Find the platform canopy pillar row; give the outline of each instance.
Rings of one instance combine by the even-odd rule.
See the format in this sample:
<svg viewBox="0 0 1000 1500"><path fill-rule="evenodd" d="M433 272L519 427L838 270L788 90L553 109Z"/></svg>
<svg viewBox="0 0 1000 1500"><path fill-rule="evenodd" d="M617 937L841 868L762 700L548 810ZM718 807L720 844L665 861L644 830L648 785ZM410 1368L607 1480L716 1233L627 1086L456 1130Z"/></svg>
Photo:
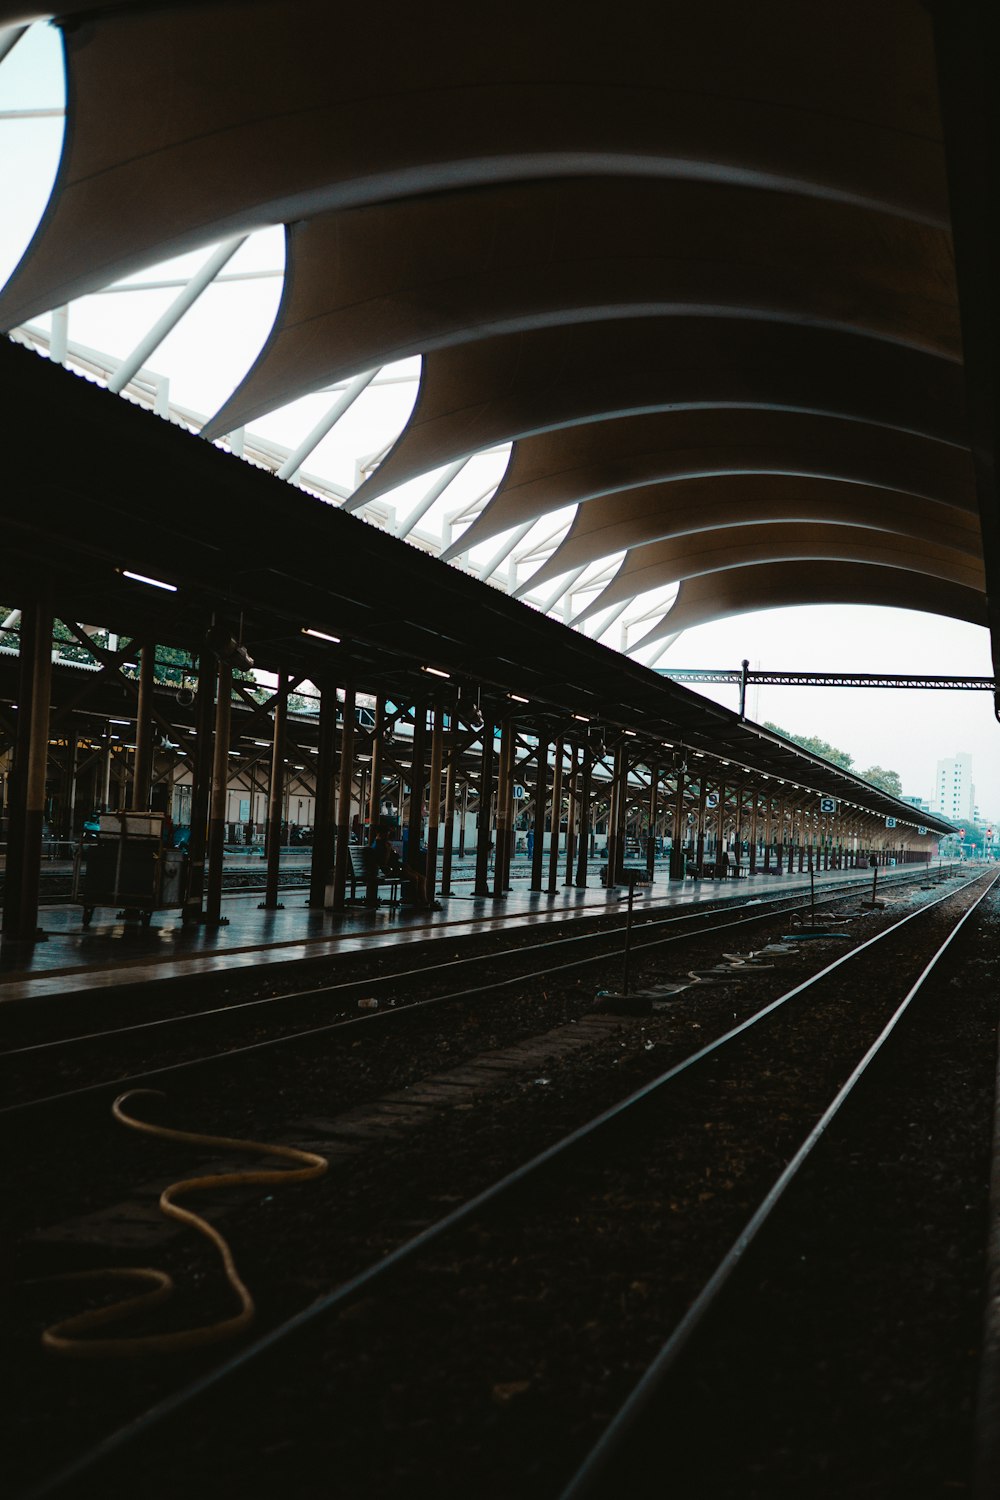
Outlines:
<svg viewBox="0 0 1000 1500"><path fill-rule="evenodd" d="M320 691L316 780L313 823L313 840L310 873L309 907L316 908L324 907L326 884L334 864L336 839L336 809L335 786L336 764L337 697L335 686L328 678L317 684ZM378 753L376 733L373 737L373 796L377 796L377 777L375 770Z"/></svg>

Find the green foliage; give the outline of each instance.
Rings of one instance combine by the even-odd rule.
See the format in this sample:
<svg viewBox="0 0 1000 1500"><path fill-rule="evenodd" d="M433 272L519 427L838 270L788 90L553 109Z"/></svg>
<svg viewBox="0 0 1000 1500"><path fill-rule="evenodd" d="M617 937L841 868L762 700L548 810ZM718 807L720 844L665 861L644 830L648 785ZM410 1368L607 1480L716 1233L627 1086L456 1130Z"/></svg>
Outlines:
<svg viewBox="0 0 1000 1500"><path fill-rule="evenodd" d="M853 756L816 736L804 736L793 733L769 721L764 721L764 727L799 745L814 755L821 757L846 770L852 770L854 766Z"/></svg>
<svg viewBox="0 0 1000 1500"><path fill-rule="evenodd" d="M794 734L771 722L765 720L764 727L799 745L811 753L821 757L846 770L852 771L874 786L897 798L902 797L902 784L900 776L895 771L873 765L863 772L856 771L852 756L818 737Z"/></svg>
<svg viewBox="0 0 1000 1500"><path fill-rule="evenodd" d="M866 781L893 796L898 798L902 796L902 783L898 773L892 770L887 770L879 766L873 766L861 773Z"/></svg>

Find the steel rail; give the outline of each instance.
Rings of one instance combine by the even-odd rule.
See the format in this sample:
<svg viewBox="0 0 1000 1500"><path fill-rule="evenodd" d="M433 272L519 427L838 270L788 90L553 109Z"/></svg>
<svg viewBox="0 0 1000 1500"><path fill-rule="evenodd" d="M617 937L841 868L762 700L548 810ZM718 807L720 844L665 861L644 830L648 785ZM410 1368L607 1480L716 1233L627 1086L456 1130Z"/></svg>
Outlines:
<svg viewBox="0 0 1000 1500"><path fill-rule="evenodd" d="M625 953L624 946L604 954L588 954L565 962L487 982L478 981L473 988L450 992L358 1017L343 1017L319 1025L165 1065L136 1074L119 1076L0 1108L0 1120L41 1108L54 1107L98 1095L104 1091L147 1086L179 1073L217 1065L355 1027L367 1027L389 1022L441 1005L481 998L486 994L562 974L586 964L611 962ZM777 912L768 910L691 932L676 933L631 946L633 958L653 949L744 927L811 908L810 900ZM555 947L602 937L614 937L625 928L603 933L580 935L489 957L492 963L503 957L530 956L541 948ZM144 1024L153 1027L177 1021L197 1021L203 1015L225 1015L239 1006L177 1018L167 1018ZM41 1043L35 1048L0 1054L0 1061L33 1050L45 1050L63 1045L59 1042ZM421 969L386 977L386 982L416 975L424 978L435 970ZM314 991L296 992L292 998L330 993L329 987L319 987ZM370 988L373 981L359 980L345 984L344 989ZM118 1033L110 1031L80 1038L105 1041ZM482 963L482 955L459 961L463 966ZM272 1000L245 1002L245 1006L276 1003ZM451 962L438 967L441 972L454 966ZM664 925L678 917L655 924Z"/></svg>
<svg viewBox="0 0 1000 1500"><path fill-rule="evenodd" d="M749 1249L830 1126L904 1017L912 1003L964 925L1000 881L999 873L963 914L917 977L901 1002L747 1222L677 1326L566 1487L561 1492L558 1500L584 1500L594 1495L614 1457L723 1292Z"/></svg>
<svg viewBox="0 0 1000 1500"><path fill-rule="evenodd" d="M472 1219L535 1176L735 1040L759 1022L873 946L894 936L906 925L977 883L971 880L918 909L840 957L751 1016L522 1164L375 1262L213 1368L165 1398L30 1489L20 1500L45 1500L169 1420L186 1411L193 1402L303 1330L314 1325ZM913 985L901 1005L771 1189L719 1267L612 1423L628 1409L627 1428L652 1394L650 1370L677 1356L665 1352L683 1328L685 1342L707 1309L706 1295L728 1277L786 1188L800 1162L824 1132L846 1094L864 1070L953 938L1000 878L998 874L967 911ZM591 1472L590 1459L603 1466L611 1452L605 1445L610 1427L585 1461L586 1474L578 1473L558 1500L580 1500L598 1477L598 1467ZM578 1480L585 1488L573 1489ZM641 1398L641 1408L631 1405Z"/></svg>
<svg viewBox="0 0 1000 1500"><path fill-rule="evenodd" d="M62 1037L14 1048L0 1048L0 1066L7 1059L26 1057L59 1048L147 1033L159 1029L240 1014L249 1010L323 996L347 995L355 989L376 987L482 963L482 955L471 955L467 958L452 958L445 963L290 991L203 1010ZM792 915L811 907L811 900L799 900L799 893L777 893L766 898L751 898L763 909L738 921L677 934L677 941L751 924L773 916ZM627 925L531 943L490 954L490 963L573 944L599 941L627 932ZM713 906L705 911L692 910L674 915L648 918L638 924L644 937L649 929L693 921L705 921L718 914L721 908ZM817 906L822 906L867 884L867 877L857 881L823 887ZM893 878L892 887L906 886L923 877L904 873ZM750 899L729 898L726 906L745 911ZM633 951L638 953L659 943L639 943ZM30 998L22 1003L34 1006L38 1002ZM607 958L621 956L617 950Z"/></svg>

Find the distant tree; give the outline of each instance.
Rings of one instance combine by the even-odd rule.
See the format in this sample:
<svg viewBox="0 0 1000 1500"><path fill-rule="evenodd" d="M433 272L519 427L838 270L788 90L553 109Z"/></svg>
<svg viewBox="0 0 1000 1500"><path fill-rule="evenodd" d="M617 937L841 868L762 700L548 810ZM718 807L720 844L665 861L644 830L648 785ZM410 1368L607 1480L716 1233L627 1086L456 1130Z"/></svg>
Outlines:
<svg viewBox="0 0 1000 1500"><path fill-rule="evenodd" d="M765 721L763 727L781 735L815 755L821 757L846 770L852 770L854 765L853 757L848 753L815 736L805 736L793 733L769 721Z"/></svg>
<svg viewBox="0 0 1000 1500"><path fill-rule="evenodd" d="M890 795L898 798L902 796L902 784L900 776L893 770L887 770L879 766L873 766L861 773L864 779Z"/></svg>

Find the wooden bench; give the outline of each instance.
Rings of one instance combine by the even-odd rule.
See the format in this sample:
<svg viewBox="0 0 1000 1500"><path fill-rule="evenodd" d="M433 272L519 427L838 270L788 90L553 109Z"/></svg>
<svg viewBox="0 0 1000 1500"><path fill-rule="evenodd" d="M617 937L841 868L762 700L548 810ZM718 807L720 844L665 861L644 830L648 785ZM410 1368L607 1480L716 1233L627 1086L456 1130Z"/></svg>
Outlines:
<svg viewBox="0 0 1000 1500"><path fill-rule="evenodd" d="M352 845L349 849L351 873L351 901L357 900L357 887L362 886L364 893L363 900L368 901L370 890L385 886L389 887L389 905L394 906L399 904L399 889L402 878L401 874L387 874L380 871L374 874L368 872L374 868L374 855L368 846ZM375 899L377 904L379 898L376 893Z"/></svg>

